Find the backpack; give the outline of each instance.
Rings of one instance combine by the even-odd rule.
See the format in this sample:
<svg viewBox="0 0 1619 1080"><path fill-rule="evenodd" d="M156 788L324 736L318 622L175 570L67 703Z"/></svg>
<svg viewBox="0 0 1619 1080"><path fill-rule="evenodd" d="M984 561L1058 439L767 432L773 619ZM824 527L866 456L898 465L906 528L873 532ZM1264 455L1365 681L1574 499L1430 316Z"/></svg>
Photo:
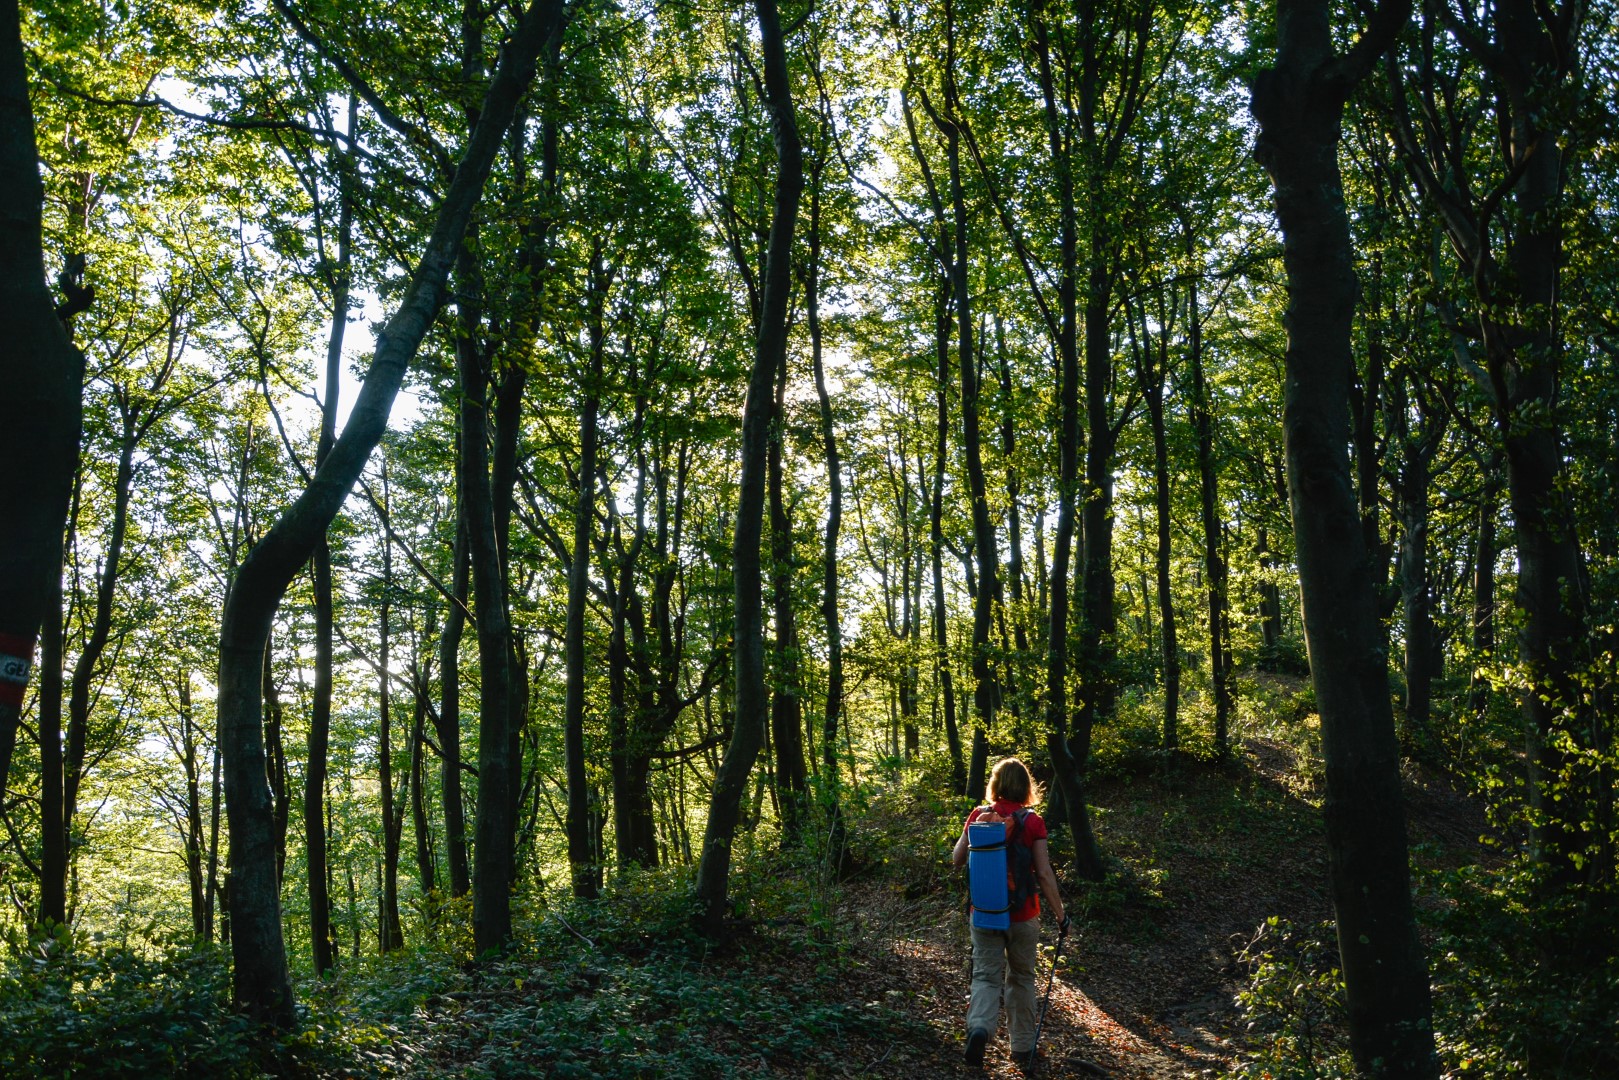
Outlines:
<svg viewBox="0 0 1619 1080"><path fill-rule="evenodd" d="M1033 850L1031 846L1017 842L1027 816L1031 811L1024 808L1013 812L1011 828L1002 843L970 849L977 851L987 851L1002 847L1006 852L1007 902L1005 907L988 908L973 904L975 913L988 916L1007 915L1012 911L1020 909L1036 893L1037 885L1033 863Z"/></svg>

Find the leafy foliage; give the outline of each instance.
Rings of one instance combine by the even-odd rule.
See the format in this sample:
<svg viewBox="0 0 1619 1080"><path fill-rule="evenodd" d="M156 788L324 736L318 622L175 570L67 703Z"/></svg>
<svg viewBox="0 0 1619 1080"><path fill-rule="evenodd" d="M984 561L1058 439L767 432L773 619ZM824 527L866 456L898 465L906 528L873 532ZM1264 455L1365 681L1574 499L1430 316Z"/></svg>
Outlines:
<svg viewBox="0 0 1619 1080"><path fill-rule="evenodd" d="M10 1076L88 1076L114 1078L165 1076L204 1077L248 1077L262 1075L261 1049L250 1022L229 1009L229 974L224 955L217 950L168 947L151 956L124 943L75 939L63 926L54 935L25 944L13 942L14 954L0 971L0 1073Z"/></svg>

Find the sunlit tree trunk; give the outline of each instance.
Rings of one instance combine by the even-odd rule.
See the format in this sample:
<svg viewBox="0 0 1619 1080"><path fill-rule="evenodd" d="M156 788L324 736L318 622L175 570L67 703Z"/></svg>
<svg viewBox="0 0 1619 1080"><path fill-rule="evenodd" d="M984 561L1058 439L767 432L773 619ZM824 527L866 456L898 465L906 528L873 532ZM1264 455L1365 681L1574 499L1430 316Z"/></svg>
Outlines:
<svg viewBox="0 0 1619 1080"><path fill-rule="evenodd" d="M760 567L769 425L774 409L773 380L786 350L793 232L803 182L802 157L789 80L783 32L776 0L755 0L763 55L766 105L771 117L778 163L754 357L744 408L738 506L732 550L734 595L735 709L731 740L715 777L697 877L696 895L702 932L710 939L719 938L726 913L732 840L739 821L748 777L763 742L768 708L765 681Z"/></svg>
<svg viewBox="0 0 1619 1080"><path fill-rule="evenodd" d="M281 919L269 786L266 780L260 690L270 626L285 591L324 535L381 436L404 374L443 303L446 278L519 98L533 77L536 57L556 16L557 0L536 0L508 40L485 98L483 112L433 222L432 231L398 308L379 334L373 360L341 436L308 485L251 550L237 574L222 618L218 704L225 793L230 826L230 868L234 997L258 1021L277 1028L291 1028L295 1017Z"/></svg>

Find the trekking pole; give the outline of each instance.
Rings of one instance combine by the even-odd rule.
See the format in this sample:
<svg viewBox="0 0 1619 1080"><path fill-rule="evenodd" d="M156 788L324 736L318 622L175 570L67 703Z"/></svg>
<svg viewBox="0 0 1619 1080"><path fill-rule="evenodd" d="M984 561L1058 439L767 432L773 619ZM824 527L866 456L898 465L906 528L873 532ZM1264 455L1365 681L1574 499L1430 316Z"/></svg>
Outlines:
<svg viewBox="0 0 1619 1080"><path fill-rule="evenodd" d="M1062 925L1057 945L1053 955L1051 975L1048 980L1048 987L1038 1015L1034 1039L1029 1052L1029 1065L1027 1074L1032 1076L1037 1066L1037 1052L1044 1016L1049 1006L1058 964L1071 922L1071 916L1066 916Z"/></svg>

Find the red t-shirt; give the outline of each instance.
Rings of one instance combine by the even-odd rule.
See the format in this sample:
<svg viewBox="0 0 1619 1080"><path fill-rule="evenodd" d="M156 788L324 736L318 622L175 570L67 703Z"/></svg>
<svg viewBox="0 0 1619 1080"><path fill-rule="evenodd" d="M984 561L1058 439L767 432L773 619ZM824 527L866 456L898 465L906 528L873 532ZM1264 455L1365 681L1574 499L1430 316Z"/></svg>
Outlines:
<svg viewBox="0 0 1619 1080"><path fill-rule="evenodd" d="M1025 817L1021 826L1018 830L1015 842L1032 849L1035 842L1048 838L1048 831L1042 818L1031 810ZM1013 815L1025 807L1007 800L998 800L990 807L977 807L968 815L967 824L972 824L980 815L991 811L997 815L1008 819L1006 823L1009 839L1014 826ZM1029 899L1011 913L1011 921L1020 922L1039 917L1041 910L1039 888Z"/></svg>

